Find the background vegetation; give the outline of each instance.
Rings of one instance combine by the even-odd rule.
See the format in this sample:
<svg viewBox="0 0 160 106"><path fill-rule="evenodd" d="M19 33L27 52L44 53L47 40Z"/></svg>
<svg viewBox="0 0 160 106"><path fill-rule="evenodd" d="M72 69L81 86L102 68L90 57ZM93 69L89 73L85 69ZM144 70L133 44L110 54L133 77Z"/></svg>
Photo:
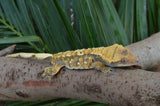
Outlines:
<svg viewBox="0 0 160 106"><path fill-rule="evenodd" d="M4 48L12 44L17 44L15 52L43 52L54 53L62 51L78 49L83 48L93 47L106 46L116 43L126 45L146 38L150 35L156 32L160 31L160 0L40 0L0 0L0 49ZM64 106L75 105L79 106L83 105L102 106L103 104L94 103L86 101L79 100L63 99L57 100L44 101L32 102L7 102L8 106L18 106L24 105L28 106L39 105L45 105L49 106L53 105ZM74 27L71 26L71 13L70 9L73 9L74 17Z"/></svg>

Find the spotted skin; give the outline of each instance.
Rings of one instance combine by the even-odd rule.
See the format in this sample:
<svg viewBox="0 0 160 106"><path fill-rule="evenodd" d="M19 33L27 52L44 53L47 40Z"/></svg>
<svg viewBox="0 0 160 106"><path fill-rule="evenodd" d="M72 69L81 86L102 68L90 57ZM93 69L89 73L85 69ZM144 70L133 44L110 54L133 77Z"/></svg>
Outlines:
<svg viewBox="0 0 160 106"><path fill-rule="evenodd" d="M99 56L89 54L87 55L77 55L73 57L68 57L70 56L62 58L60 58L52 61L55 63L51 63L54 65L51 67L47 67L42 75L42 77L43 77L47 76L49 80L51 80L53 76L57 74L61 68L65 66L66 67L69 69L94 69L99 70L105 73L110 73L110 67L104 64L100 61L96 61L101 57Z"/></svg>
<svg viewBox="0 0 160 106"><path fill-rule="evenodd" d="M53 77L55 75L59 72L62 67L65 67L69 69L94 69L99 70L104 73L110 73L111 68L118 67L126 67L134 65L138 60L138 58L132 54L128 48L121 46L123 45L114 44L114 45L107 47L91 48L87 49L83 49L72 51L61 52L56 54L50 55L52 54L46 54L46 55L42 53L37 54L35 53L31 53L27 55L26 53L19 53L11 55L6 56L9 57L21 57L26 58L30 57L38 59L42 59L51 58L51 63L54 65L51 67L46 67L43 72L42 77L48 77L48 78L50 81Z"/></svg>

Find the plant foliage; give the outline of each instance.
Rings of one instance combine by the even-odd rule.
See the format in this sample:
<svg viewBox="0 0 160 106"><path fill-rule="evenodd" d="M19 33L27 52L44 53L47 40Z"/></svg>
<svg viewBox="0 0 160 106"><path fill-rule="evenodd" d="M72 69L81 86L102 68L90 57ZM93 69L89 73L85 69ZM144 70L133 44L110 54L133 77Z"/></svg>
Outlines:
<svg viewBox="0 0 160 106"><path fill-rule="evenodd" d="M125 45L141 40L156 32L160 31L160 0L40 0L0 0L0 49L12 44L17 44L16 52L22 51L31 52L45 52L54 53L62 51L78 49L83 48L104 46L108 46L116 43L120 44ZM66 105L93 105L97 105L99 104L86 101L65 99L61 99L59 100L48 101L34 102L7 102L7 105L11 106L24 105L28 106L39 105ZM73 13L73 18L71 18L71 13ZM74 25L71 25L71 22L74 22Z"/></svg>

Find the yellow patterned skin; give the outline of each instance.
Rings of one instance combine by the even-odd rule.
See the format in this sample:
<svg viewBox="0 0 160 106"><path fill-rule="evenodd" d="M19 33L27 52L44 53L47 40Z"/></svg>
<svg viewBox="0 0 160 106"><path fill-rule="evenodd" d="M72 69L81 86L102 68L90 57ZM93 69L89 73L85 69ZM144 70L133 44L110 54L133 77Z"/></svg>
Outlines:
<svg viewBox="0 0 160 106"><path fill-rule="evenodd" d="M69 69L96 69L101 71L105 73L110 73L110 68L119 67L126 67L134 65L138 60L138 58L132 54L128 48L121 46L123 45L114 44L114 45L107 47L92 48L86 49L78 49L80 50L61 52L56 54L50 55L52 54L48 54L38 53L40 54L31 53L28 55L25 53L19 53L11 55L6 56L9 57L19 57L28 58L33 57L37 59L41 59L52 58L50 62L54 65L51 67L46 67L43 72L42 77L47 77L51 80L53 76L57 74L63 66Z"/></svg>

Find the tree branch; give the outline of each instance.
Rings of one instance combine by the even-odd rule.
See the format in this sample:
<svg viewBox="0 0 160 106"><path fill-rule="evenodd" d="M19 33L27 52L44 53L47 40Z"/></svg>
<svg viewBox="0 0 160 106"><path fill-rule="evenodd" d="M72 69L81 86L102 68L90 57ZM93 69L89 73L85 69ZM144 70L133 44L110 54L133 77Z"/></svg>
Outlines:
<svg viewBox="0 0 160 106"><path fill-rule="evenodd" d="M13 46L10 46L0 51L0 56L4 56L13 52L15 48L16 45L11 45Z"/></svg>
<svg viewBox="0 0 160 106"><path fill-rule="evenodd" d="M131 51L134 54L139 58L139 60L138 64L144 68L142 69L150 70L154 70L154 68L156 68L160 63L160 45L159 47L160 43L160 32L155 34L154 34L150 37L146 39L130 45L128 46L127 46Z"/></svg>
<svg viewBox="0 0 160 106"><path fill-rule="evenodd" d="M40 76L44 68L51 65L51 64L43 61L26 59L0 57L0 68L1 72L0 77L0 100L23 100L27 101L42 100L57 98L72 98L88 100L103 103L117 105L129 106L133 105L140 106L160 105L159 103L160 93L160 73L147 71L138 69L115 69L111 75L105 75L102 72L94 70L71 70L63 68L57 76L50 82L46 79L41 78ZM140 60L138 64L142 65L143 69L148 69L155 66L159 63L160 59L159 55L160 47L157 45L159 41L160 37L160 33L159 33L143 41L128 46L134 54L138 56Z"/></svg>

